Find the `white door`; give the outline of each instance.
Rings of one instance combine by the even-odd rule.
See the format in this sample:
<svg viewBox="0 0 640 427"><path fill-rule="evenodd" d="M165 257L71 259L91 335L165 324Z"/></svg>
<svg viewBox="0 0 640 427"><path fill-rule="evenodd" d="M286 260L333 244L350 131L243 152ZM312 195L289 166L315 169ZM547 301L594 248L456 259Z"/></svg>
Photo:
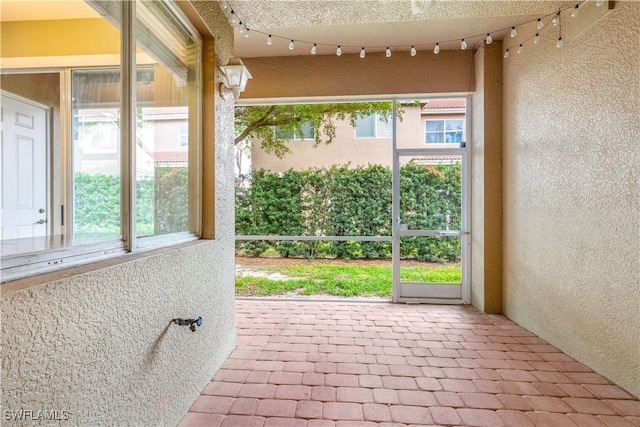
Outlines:
<svg viewBox="0 0 640 427"><path fill-rule="evenodd" d="M47 121L48 113L47 109L2 92L0 108L1 168L1 197L1 217L0 240L43 236L47 235L49 214L48 209L47 151L48 139Z"/></svg>

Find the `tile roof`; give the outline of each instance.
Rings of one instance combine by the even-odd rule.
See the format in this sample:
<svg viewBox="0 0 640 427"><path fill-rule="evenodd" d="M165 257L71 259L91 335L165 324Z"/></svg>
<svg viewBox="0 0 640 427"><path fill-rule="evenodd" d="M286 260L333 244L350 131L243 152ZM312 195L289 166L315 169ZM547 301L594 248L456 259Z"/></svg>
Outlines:
<svg viewBox="0 0 640 427"><path fill-rule="evenodd" d="M466 99L462 98L458 98L454 99L433 99L428 101L427 103L423 104L423 110L437 110L460 109L464 109L466 105Z"/></svg>
<svg viewBox="0 0 640 427"><path fill-rule="evenodd" d="M155 163L188 163L188 151L157 151L152 153L151 153Z"/></svg>

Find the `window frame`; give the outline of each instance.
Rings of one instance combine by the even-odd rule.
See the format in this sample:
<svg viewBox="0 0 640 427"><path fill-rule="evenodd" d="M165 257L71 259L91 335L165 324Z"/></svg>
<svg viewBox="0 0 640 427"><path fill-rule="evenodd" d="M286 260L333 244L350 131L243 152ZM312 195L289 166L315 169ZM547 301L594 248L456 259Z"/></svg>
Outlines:
<svg viewBox="0 0 640 427"><path fill-rule="evenodd" d="M432 118L430 119L425 119L424 123L425 135L425 144L431 145L432 144L460 144L464 142L465 138L465 128L466 124L464 118ZM451 122L453 121L462 122L461 137L461 141L454 141L450 142L446 141L447 129L447 122ZM440 131L436 132L428 130L428 122L442 122L443 128L441 132ZM432 142L428 140L428 135L433 135L435 134L442 135L442 141L436 142Z"/></svg>
<svg viewBox="0 0 640 427"><path fill-rule="evenodd" d="M297 141L311 140L315 140L315 130L312 123L309 121L305 121L300 126L304 128L305 125L309 125L313 134L312 136L308 137L303 134L300 138L296 131L297 130L293 130L293 134L291 138L285 138L278 136L278 132L280 132L278 125L273 126L274 136L278 139L283 139L292 141L299 140Z"/></svg>
<svg viewBox="0 0 640 427"><path fill-rule="evenodd" d="M360 117L361 119L368 118L372 116L374 117L374 136L358 136L357 118L356 123L354 127L354 139L383 139L387 138L392 139L391 118L390 122L386 123L381 119L379 113L374 113L366 116ZM389 135L380 135L380 129L379 127L381 123L386 126L390 126L389 132L390 131Z"/></svg>
<svg viewBox="0 0 640 427"><path fill-rule="evenodd" d="M188 29L197 46L195 72L192 92L195 99L189 102L189 109L193 108L193 117L188 121L189 195L189 231L147 236L136 236L136 100L135 96L136 76L136 53L137 43L135 31L136 15L136 2L119 2L121 15L120 40L121 51L120 56L121 87L120 122L121 239L79 244L74 242L72 223L73 184L72 133L71 70L114 68L114 64L46 68L48 72L57 71L60 76L60 156L63 161L60 167L62 199L64 211L61 217L64 223L62 234L42 237L18 239L16 246L25 248L6 255L2 253L2 283L75 266L84 265L145 249L152 249L179 244L201 238L203 231L202 170L203 134L210 136L208 130L203 129L204 99L213 89L204 83L203 74L204 61L212 61L211 55L204 52L206 34L204 38L182 8L172 0L163 1L181 24ZM23 69L1 69L2 73L25 73L38 72L38 67ZM209 149L207 155L214 155ZM207 181L204 186L211 187Z"/></svg>

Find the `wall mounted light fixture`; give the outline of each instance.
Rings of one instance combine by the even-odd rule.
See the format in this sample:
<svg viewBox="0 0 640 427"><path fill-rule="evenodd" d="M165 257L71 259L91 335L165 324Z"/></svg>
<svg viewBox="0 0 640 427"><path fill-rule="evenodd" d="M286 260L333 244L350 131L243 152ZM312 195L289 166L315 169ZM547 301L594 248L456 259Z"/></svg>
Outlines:
<svg viewBox="0 0 640 427"><path fill-rule="evenodd" d="M241 92L245 90L248 79L253 78L240 59L231 59L228 64L224 66L219 66L225 78L223 82L221 83L219 88L220 94L223 98L228 93L233 93L235 99L238 99Z"/></svg>

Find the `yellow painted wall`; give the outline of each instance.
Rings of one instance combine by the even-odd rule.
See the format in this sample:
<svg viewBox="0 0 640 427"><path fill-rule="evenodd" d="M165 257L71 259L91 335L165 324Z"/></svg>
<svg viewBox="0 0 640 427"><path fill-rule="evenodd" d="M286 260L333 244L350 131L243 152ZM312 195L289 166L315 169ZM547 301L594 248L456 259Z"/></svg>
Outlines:
<svg viewBox="0 0 640 427"><path fill-rule="evenodd" d="M1 42L1 54L3 58L16 57L57 56L107 54L117 54L120 50L120 38L119 31L104 19L96 18L94 19L30 21L3 22L0 28Z"/></svg>
<svg viewBox="0 0 640 427"><path fill-rule="evenodd" d="M640 12L637 2L615 2L615 9L573 38L568 37L561 49L556 48L554 37L544 37L540 44L504 61L504 312L510 318L635 395L640 396L640 130L640 54L638 27Z"/></svg>

